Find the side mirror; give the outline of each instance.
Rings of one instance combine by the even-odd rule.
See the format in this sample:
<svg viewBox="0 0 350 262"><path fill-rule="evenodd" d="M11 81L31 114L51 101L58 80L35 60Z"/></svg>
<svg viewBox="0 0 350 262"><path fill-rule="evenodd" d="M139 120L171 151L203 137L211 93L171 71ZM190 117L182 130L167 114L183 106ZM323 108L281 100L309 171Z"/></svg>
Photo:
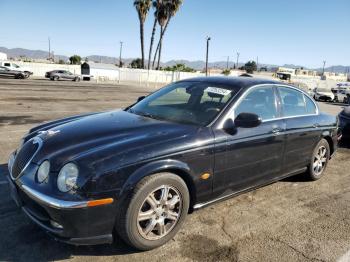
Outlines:
<svg viewBox="0 0 350 262"><path fill-rule="evenodd" d="M230 118L228 119L224 122L223 129L225 132L231 135L232 135L236 134L237 131L234 121Z"/></svg>
<svg viewBox="0 0 350 262"><path fill-rule="evenodd" d="M146 97L144 96L140 96L139 98L138 96L137 102L143 101L142 100Z"/></svg>
<svg viewBox="0 0 350 262"><path fill-rule="evenodd" d="M250 128L256 127L260 125L262 121L260 117L257 115L253 113L240 113L236 118L234 121L234 125L237 127Z"/></svg>

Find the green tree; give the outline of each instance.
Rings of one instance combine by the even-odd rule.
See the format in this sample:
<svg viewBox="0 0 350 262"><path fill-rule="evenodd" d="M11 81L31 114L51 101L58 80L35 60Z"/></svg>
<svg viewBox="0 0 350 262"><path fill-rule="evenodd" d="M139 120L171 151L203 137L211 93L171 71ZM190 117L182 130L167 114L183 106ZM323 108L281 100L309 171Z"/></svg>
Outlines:
<svg viewBox="0 0 350 262"><path fill-rule="evenodd" d="M154 55L153 64L153 69L158 55L158 59L157 68L159 68L160 60L161 56L162 48L163 37L166 31L171 20L176 14L180 8L183 2L183 0L158 0L157 3L158 3L156 7L157 9L158 22L161 27L160 38Z"/></svg>
<svg viewBox="0 0 350 262"><path fill-rule="evenodd" d="M244 69L245 69L247 73L252 73L257 70L257 65L255 61L249 61L245 64Z"/></svg>
<svg viewBox="0 0 350 262"><path fill-rule="evenodd" d="M226 76L230 75L231 71L230 69L224 69L222 72L222 74Z"/></svg>
<svg viewBox="0 0 350 262"><path fill-rule="evenodd" d="M133 68L143 68L142 61L142 59L138 58L136 59L135 59L131 62L130 66Z"/></svg>
<svg viewBox="0 0 350 262"><path fill-rule="evenodd" d="M81 58L79 55L74 55L69 58L71 64L77 65L75 64L80 64L82 59Z"/></svg>
<svg viewBox="0 0 350 262"><path fill-rule="evenodd" d="M154 0L152 3L153 8L155 9L154 16L154 21L152 29L150 44L149 50L148 61L148 69L151 69L151 59L153 47L155 36L157 24L157 17L158 17L157 13L159 2L161 0Z"/></svg>
<svg viewBox="0 0 350 262"><path fill-rule="evenodd" d="M194 72L196 71L192 68L188 67L184 64L177 64L171 67L169 66L163 69L166 71L170 71L185 72Z"/></svg>
<svg viewBox="0 0 350 262"><path fill-rule="evenodd" d="M142 68L144 68L145 55L144 54L144 24L149 10L151 6L152 1L150 0L135 0L134 3L134 5L137 11L140 25L140 32L141 52L141 58Z"/></svg>

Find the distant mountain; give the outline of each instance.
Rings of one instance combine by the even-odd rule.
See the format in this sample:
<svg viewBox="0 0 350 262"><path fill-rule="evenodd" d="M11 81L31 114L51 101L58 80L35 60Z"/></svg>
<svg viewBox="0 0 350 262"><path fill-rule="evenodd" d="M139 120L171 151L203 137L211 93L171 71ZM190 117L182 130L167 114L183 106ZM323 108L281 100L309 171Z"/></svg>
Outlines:
<svg viewBox="0 0 350 262"><path fill-rule="evenodd" d="M15 48L9 49L5 47L0 47L0 52L7 54L8 58L16 58L25 57L33 59L39 59L46 60L49 56L47 51L39 50L32 50L20 48ZM194 61L184 60L171 60L161 64L162 67L173 66L177 64L184 64L187 66L197 70L203 70L205 67L205 61L199 60ZM111 64L119 64L119 58L115 57L95 55L91 55L86 57L89 61ZM325 68L326 71L335 72L339 73L350 72L350 66L337 65ZM211 68L216 68L223 69L227 67L227 61L218 61L214 62L211 62L207 65ZM54 55L56 61L61 59L68 62L69 56L60 55ZM302 68L306 69L308 68L298 65L290 64L286 64L282 67L295 68ZM278 67L278 65L266 64L259 64L260 68L263 66L269 68L273 68ZM123 58L123 62L126 64L130 64L133 58ZM236 62L230 61L228 65L231 68L233 68ZM316 71L322 71L322 68L317 68ZM243 65L243 63L239 63L239 67ZM82 58L85 59L85 57Z"/></svg>
<svg viewBox="0 0 350 262"><path fill-rule="evenodd" d="M4 47L0 47L0 52L7 54L8 58L16 58L25 57L33 59L47 59L49 56L49 52L41 50L32 50L20 48L15 48L9 49ZM57 60L62 59L66 61L68 58L67 56L59 55L55 55L55 57Z"/></svg>
<svg viewBox="0 0 350 262"><path fill-rule="evenodd" d="M330 72L341 73L345 73L349 74L350 72L350 66L349 66L335 65L337 66L333 66L327 67L326 66L325 71ZM315 70L321 72L322 72L323 69L321 68L317 68L313 70Z"/></svg>

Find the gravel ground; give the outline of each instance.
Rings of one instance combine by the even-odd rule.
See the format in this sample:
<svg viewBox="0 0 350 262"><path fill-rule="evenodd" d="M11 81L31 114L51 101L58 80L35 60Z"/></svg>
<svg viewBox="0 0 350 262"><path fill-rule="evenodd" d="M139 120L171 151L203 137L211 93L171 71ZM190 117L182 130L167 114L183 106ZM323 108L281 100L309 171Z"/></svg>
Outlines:
<svg viewBox="0 0 350 262"><path fill-rule="evenodd" d="M200 210L189 215L183 228L174 239L164 246L150 252L138 252L129 248L119 241L115 244L90 247L76 247L54 241L26 218L15 206L9 196L9 192L3 175L7 168L6 164L9 153L17 146L22 135L31 127L41 122L85 112L102 111L123 107L135 101L137 97L153 91L153 89L119 85L98 85L91 83L53 82L45 80L18 80L0 79L0 237L0 261L50 261L54 260L93 261L219 261L349 261L350 255L350 207L349 203L350 195L350 151L349 146L343 145L329 165L324 178L316 182L307 182L300 176L293 177ZM321 103L321 110L337 115L343 105Z"/></svg>

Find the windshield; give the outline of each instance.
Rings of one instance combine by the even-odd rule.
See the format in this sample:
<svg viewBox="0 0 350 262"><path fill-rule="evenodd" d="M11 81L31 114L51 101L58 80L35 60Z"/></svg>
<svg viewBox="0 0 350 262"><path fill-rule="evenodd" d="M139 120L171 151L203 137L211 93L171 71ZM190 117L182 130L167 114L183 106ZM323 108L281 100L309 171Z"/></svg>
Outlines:
<svg viewBox="0 0 350 262"><path fill-rule="evenodd" d="M202 126L206 126L216 117L238 90L239 89L229 89L222 85L202 82L179 82L170 85L150 95L129 109L129 112L156 119L186 124L190 124Z"/></svg>
<svg viewBox="0 0 350 262"><path fill-rule="evenodd" d="M14 66L12 67L18 68L20 67L16 64L11 64Z"/></svg>

